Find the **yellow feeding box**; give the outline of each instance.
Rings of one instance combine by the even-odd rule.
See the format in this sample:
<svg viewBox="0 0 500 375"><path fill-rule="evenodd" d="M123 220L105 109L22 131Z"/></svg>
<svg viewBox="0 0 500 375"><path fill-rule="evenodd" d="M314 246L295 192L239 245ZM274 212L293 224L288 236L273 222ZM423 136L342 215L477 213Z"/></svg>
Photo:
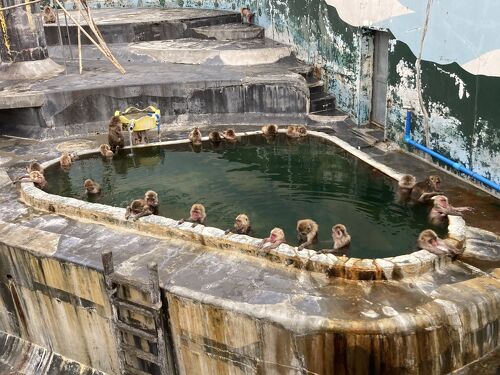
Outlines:
<svg viewBox="0 0 500 375"><path fill-rule="evenodd" d="M144 109L139 109L135 107L128 107L124 112L115 111L115 116L118 116L122 124L127 126L128 131L138 132L152 129L157 128L158 132L160 131L160 110L159 110L153 106L149 106Z"/></svg>

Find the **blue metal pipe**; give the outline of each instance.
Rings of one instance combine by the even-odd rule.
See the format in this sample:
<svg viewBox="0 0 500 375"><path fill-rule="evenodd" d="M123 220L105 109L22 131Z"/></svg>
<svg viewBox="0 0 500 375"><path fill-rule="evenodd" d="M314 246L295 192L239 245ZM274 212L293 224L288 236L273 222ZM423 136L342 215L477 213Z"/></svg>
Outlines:
<svg viewBox="0 0 500 375"><path fill-rule="evenodd" d="M462 165L447 158L424 146L416 142L411 139L411 122L412 112L408 110L407 112L405 124L404 141L414 147L428 154L437 159L443 163L477 180L498 192L500 191L500 185L466 168Z"/></svg>

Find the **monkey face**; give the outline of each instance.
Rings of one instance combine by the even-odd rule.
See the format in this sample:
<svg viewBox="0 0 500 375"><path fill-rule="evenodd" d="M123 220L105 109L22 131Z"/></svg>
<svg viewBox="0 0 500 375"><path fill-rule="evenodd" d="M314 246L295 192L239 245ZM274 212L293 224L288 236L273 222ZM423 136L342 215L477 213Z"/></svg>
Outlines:
<svg viewBox="0 0 500 375"><path fill-rule="evenodd" d="M441 181L439 176L433 175L432 175L428 177L428 182L432 188L436 191L440 191L440 185Z"/></svg>

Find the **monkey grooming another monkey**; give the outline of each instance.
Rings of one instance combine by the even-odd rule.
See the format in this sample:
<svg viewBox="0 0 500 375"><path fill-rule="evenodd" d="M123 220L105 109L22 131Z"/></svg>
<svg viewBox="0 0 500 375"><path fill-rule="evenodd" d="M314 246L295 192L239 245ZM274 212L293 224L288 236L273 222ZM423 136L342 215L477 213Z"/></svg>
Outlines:
<svg viewBox="0 0 500 375"><path fill-rule="evenodd" d="M153 214L153 213L146 201L147 200L141 199L135 199L137 200L133 200L129 206L127 206L126 211L125 218L127 221L130 217L134 221L135 221L144 216L148 216Z"/></svg>
<svg viewBox="0 0 500 375"><path fill-rule="evenodd" d="M201 146L202 144L202 135L199 129L199 127L194 127L192 131L189 133L188 138L193 145L196 146Z"/></svg>
<svg viewBox="0 0 500 375"><path fill-rule="evenodd" d="M310 219L302 219L297 222L297 236L299 243L298 250L301 250L311 245L317 241L317 237L319 228L318 224L314 221Z"/></svg>
<svg viewBox="0 0 500 375"><path fill-rule="evenodd" d="M448 215L462 216L464 212L473 211L473 207L454 207L450 205L446 196L442 195L438 195L431 198L434 203L433 207L430 212L428 218L430 223L437 226L447 226L449 222Z"/></svg>
<svg viewBox="0 0 500 375"><path fill-rule="evenodd" d="M64 169L68 169L71 167L72 163L76 158L76 155L72 153L64 152L63 153L60 157L59 162L60 162L60 166Z"/></svg>
<svg viewBox="0 0 500 375"><path fill-rule="evenodd" d="M233 228L225 230L225 234L231 233L238 234L252 235L253 232L251 227L249 217L245 214L241 214L236 217L235 222Z"/></svg>
<svg viewBox="0 0 500 375"><path fill-rule="evenodd" d="M307 128L305 126L301 125L297 126L296 128L299 135L299 137L303 137L307 136Z"/></svg>
<svg viewBox="0 0 500 375"><path fill-rule="evenodd" d="M332 232L333 248L334 252L338 252L342 250L346 250L349 246L351 241L351 237L348 233L346 228L345 225L341 224L337 224L332 227Z"/></svg>
<svg viewBox="0 0 500 375"><path fill-rule="evenodd" d="M300 136L299 132L298 131L297 126L291 125L287 127L287 137L292 138L299 138Z"/></svg>
<svg viewBox="0 0 500 375"><path fill-rule="evenodd" d="M199 224L205 224L206 220L206 213L205 208L202 204L196 203L198 204L193 204L190 211L190 217L187 219L182 219L178 221L178 224L181 224L187 221L193 223L191 227L194 227Z"/></svg>
<svg viewBox="0 0 500 375"><path fill-rule="evenodd" d="M90 179L86 179L84 183L84 187L88 195L96 195L101 193L101 186L97 183Z"/></svg>
<svg viewBox="0 0 500 375"><path fill-rule="evenodd" d="M235 132L234 129L230 128L230 129L225 130L222 135L225 140L231 143L233 143L237 141L237 137Z"/></svg>
<svg viewBox="0 0 500 375"><path fill-rule="evenodd" d="M112 152L116 153L119 148L124 148L125 143L122 128L122 124L118 116L113 116L110 121L108 128L108 143Z"/></svg>
<svg viewBox="0 0 500 375"><path fill-rule="evenodd" d="M278 247L281 243L286 243L285 235L283 230L279 228L273 228L270 233L269 237L262 240L258 247L263 250L265 250L269 251L270 249L274 249Z"/></svg>
<svg viewBox="0 0 500 375"><path fill-rule="evenodd" d="M278 133L278 127L275 125L266 125L261 128L261 130L264 136L270 136L272 137L277 135Z"/></svg>
<svg viewBox="0 0 500 375"><path fill-rule="evenodd" d="M44 169L41 164L35 161L29 164L26 169L28 173L30 173L34 171L40 172L42 174L44 173Z"/></svg>
<svg viewBox="0 0 500 375"><path fill-rule="evenodd" d="M402 176L400 180L398 182L398 190L396 194L396 198L397 202L403 203L409 201L411 193L412 190L416 183L416 178L411 175L407 174Z"/></svg>
<svg viewBox="0 0 500 375"><path fill-rule="evenodd" d="M111 158L115 155L114 154L109 145L107 144L101 144L99 148L100 152L102 157L107 158Z"/></svg>
<svg viewBox="0 0 500 375"><path fill-rule="evenodd" d="M455 257L463 252L441 239L437 235L433 230L428 229L421 232L418 238L417 242L418 248L426 250L437 255L446 255Z"/></svg>
<svg viewBox="0 0 500 375"><path fill-rule="evenodd" d="M159 204L158 195L155 191L150 190L145 193L145 198L144 198L150 209L154 215L158 215L159 210L158 208Z"/></svg>
<svg viewBox="0 0 500 375"><path fill-rule="evenodd" d="M439 194L441 192L440 187L441 181L439 176L434 175L430 175L423 181L416 183L412 189L411 194L411 199L416 202L423 203L429 203L432 197Z"/></svg>
<svg viewBox="0 0 500 375"><path fill-rule="evenodd" d="M42 17L44 23L55 23L56 21L56 16L53 10L50 6L49 7L48 5L44 7Z"/></svg>
<svg viewBox="0 0 500 375"><path fill-rule="evenodd" d="M30 174L21 177L14 181L14 183L21 182L31 182L37 187L41 189L45 188L47 184L47 182L43 174L44 173L34 170L30 172L28 173Z"/></svg>
<svg viewBox="0 0 500 375"><path fill-rule="evenodd" d="M244 7L240 9L241 19L242 19L242 23L252 24L253 22L254 14L250 9L249 7Z"/></svg>
<svg viewBox="0 0 500 375"><path fill-rule="evenodd" d="M219 144L222 142L222 138L219 132L217 131L213 131L209 133L209 140L214 144Z"/></svg>

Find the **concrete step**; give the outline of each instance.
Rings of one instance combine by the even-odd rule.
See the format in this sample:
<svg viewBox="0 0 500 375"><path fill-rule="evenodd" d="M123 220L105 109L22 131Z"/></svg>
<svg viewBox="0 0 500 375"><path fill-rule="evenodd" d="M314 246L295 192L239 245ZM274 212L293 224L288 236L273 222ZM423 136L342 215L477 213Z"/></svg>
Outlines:
<svg viewBox="0 0 500 375"><path fill-rule="evenodd" d="M308 84L309 90L311 95L318 93L322 93L324 90L324 82L321 80L319 80L315 79L315 80L308 82Z"/></svg>
<svg viewBox="0 0 500 375"><path fill-rule="evenodd" d="M311 99L310 112L315 112L327 110L334 110L335 108L335 97L331 96L331 95L320 93L320 96L315 98Z"/></svg>
<svg viewBox="0 0 500 375"><path fill-rule="evenodd" d="M226 24L198 27L192 29L192 36L196 38L206 39L227 40L243 40L259 38L264 38L264 28L254 25L239 23L230 23Z"/></svg>

